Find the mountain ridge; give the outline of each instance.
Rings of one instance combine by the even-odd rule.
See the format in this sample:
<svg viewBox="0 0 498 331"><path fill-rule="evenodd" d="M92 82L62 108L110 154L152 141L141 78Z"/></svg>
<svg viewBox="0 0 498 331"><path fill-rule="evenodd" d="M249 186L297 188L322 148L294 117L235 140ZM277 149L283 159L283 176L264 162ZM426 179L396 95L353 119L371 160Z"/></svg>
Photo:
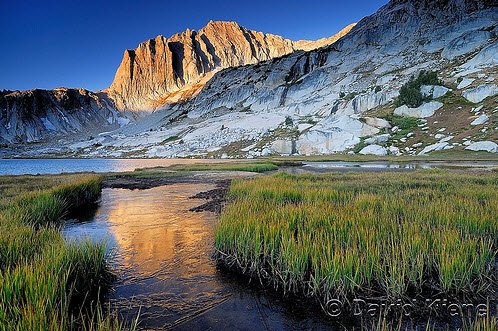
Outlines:
<svg viewBox="0 0 498 331"><path fill-rule="evenodd" d="M125 85L135 81L145 72L150 72L149 79L139 81L138 88L124 94L116 91L116 78L109 88L95 92L80 88L35 89L22 91L3 91L0 95L0 144L12 144L41 141L57 136L72 135L76 134L81 137L91 137L103 131L116 129L132 120L147 115L150 111L172 103L183 102L195 96L216 72L228 66L245 65L276 57L294 51L292 41L276 35L253 31L245 28L234 22L210 21L205 27L197 31L189 29L166 38L161 35L143 42L134 50L125 50L122 62L116 73L117 77L124 76ZM246 38L271 46L255 48L250 46L250 53L245 49L238 53L234 51L235 57L230 51L223 53L223 49L205 48L209 56L194 52L192 57L183 66L179 65L180 59L172 56L174 52L165 53L165 44L173 42L172 48L185 48L181 41L190 40L199 34L208 35L222 43L227 41L233 45L234 41L227 38L227 29L242 31L243 43ZM64 112L74 112L63 100L71 100L86 105L68 117ZM333 36L319 40L318 47L329 41L334 41L339 37ZM352 25L339 32L340 37L350 31ZM303 41L302 47L312 47L313 41ZM216 63L225 58L225 64L220 66ZM162 44L162 55L156 56ZM89 118L87 114L93 114L94 119ZM206 45L211 41L205 39ZM245 35L250 34L253 40ZM143 50L137 54L136 50Z"/></svg>
<svg viewBox="0 0 498 331"><path fill-rule="evenodd" d="M110 87L104 91L114 100L118 109L132 111L151 111L164 104L173 103L185 100L195 95L203 84L217 71L221 69L256 63L269 60L300 50L310 50L334 42L351 30L354 24L348 26L332 37L324 38L316 42L305 40L295 42L277 35L250 30L232 21L211 21L207 25L197 31L189 29L183 32L175 34L168 38L161 35L140 43L136 49L126 50Z"/></svg>
<svg viewBox="0 0 498 331"><path fill-rule="evenodd" d="M495 150L498 133L492 126L496 120L490 99L496 89L496 52L498 36L496 2L461 0L437 1L390 1L374 14L361 20L351 32L332 45L308 52L297 52L257 64L234 68L228 68L216 73L197 96L183 103L173 104L155 113L153 117L127 127L127 132L120 142L122 147L119 155L129 155L126 151L136 147L144 157L250 157L297 154L308 155L354 152L355 146L373 146L363 152L384 155L411 155L444 149L466 149L476 140L489 151ZM447 87L427 87L445 91L451 95L450 103L435 101L423 105L423 110L411 110L405 113L431 115L416 120L418 124L408 137L395 138L399 135L396 125L376 116L396 113L393 103L402 85L422 70L436 71ZM480 93L479 102L472 108L465 96ZM485 112L485 121L474 129L474 121L480 113L475 108ZM451 98L458 100L460 112L454 114ZM472 83L456 88L464 77ZM172 136L179 138L173 141L167 139Z"/></svg>
<svg viewBox="0 0 498 331"><path fill-rule="evenodd" d="M102 131L103 129L112 130L129 123L128 119L122 117L116 110L112 102L102 95L82 88L78 89L61 87L50 90L37 89L21 91L12 91L8 90L0 91L0 143L5 144L35 142L44 139L52 133L63 134L78 133L84 130L89 134Z"/></svg>
<svg viewBox="0 0 498 331"><path fill-rule="evenodd" d="M374 14L361 20L347 35L333 43L311 51L298 51L256 63L209 71L204 82L171 92L174 96L159 94L153 112L124 127L90 138L67 140L57 149L59 154L98 157L255 157L273 155L325 155L333 153L352 153L384 155L424 155L434 151L450 149L465 149L498 152L498 115L494 97L498 94L498 2L479 0L443 0L436 1L392 0ZM397 107L395 102L402 86L422 71L433 72L442 86L419 86L424 101L421 106L413 109L405 105ZM398 127L407 123L413 123L410 127ZM38 153L34 147L26 153Z"/></svg>

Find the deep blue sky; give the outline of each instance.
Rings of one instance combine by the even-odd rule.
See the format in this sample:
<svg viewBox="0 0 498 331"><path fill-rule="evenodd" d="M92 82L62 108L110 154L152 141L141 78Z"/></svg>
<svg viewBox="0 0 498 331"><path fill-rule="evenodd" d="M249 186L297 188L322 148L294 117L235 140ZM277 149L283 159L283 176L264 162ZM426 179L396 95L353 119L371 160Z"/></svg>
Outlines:
<svg viewBox="0 0 498 331"><path fill-rule="evenodd" d="M251 29L280 35L290 39L316 39L332 35L347 25L373 13L388 0L328 0L291 0L285 1L263 0L242 1L232 0L187 0L179 1L115 0L111 1L49 0L0 0L0 89L21 89L67 87L82 87L92 90L103 89L111 83L125 49L134 48L141 42L160 34L168 36L188 28L199 29L210 20L231 20Z"/></svg>

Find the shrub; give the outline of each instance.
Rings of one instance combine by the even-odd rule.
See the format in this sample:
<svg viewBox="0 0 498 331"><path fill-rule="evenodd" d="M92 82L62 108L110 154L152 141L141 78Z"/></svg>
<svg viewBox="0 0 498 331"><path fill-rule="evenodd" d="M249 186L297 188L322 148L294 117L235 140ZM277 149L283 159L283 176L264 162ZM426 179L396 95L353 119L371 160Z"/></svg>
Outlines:
<svg viewBox="0 0 498 331"><path fill-rule="evenodd" d="M417 77L412 76L408 82L401 87L399 97L396 99L395 104L398 107L404 105L414 108L418 107L423 104L423 102L430 100L430 97L424 97L421 92L420 89L422 85L441 85L442 83L438 78L436 72L428 71L421 71Z"/></svg>
<svg viewBox="0 0 498 331"><path fill-rule="evenodd" d="M289 116L288 115L285 119L285 125L289 127L290 127L294 125L292 118Z"/></svg>

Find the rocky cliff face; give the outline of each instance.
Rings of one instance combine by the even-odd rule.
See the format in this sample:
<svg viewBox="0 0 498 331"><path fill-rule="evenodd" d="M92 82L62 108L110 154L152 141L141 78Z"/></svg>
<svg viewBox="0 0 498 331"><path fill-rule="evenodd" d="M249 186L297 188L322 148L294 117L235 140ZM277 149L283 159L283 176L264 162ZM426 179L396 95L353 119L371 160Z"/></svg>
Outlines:
<svg viewBox="0 0 498 331"><path fill-rule="evenodd" d="M104 147L89 154L116 156L140 155L145 157L228 156L253 157L272 154L326 154L338 152L389 154L421 154L442 149L482 148L480 145L495 146L498 138L498 119L493 96L497 94L498 66L498 13L496 1L456 0L435 1L421 0L392 0L373 15L362 20L345 36L332 45L307 52L301 51L256 64L225 69L217 72L194 98L178 104L172 104L121 130L99 137L97 142ZM421 70L435 71L445 86L425 86L422 91L431 91L434 100L417 109L395 109L393 101L399 94L400 87ZM400 129L396 124L385 121L394 115L421 117L413 127ZM491 142L472 147L476 140ZM72 145L71 150L81 145Z"/></svg>
<svg viewBox="0 0 498 331"><path fill-rule="evenodd" d="M0 92L0 143L7 144L38 141L56 135L74 133L83 131L88 134L106 129L115 129L122 125L127 124L129 121L121 116L114 108L111 101L103 96L81 89L73 89L59 88L52 90L4 91Z"/></svg>
<svg viewBox="0 0 498 331"><path fill-rule="evenodd" d="M252 64L289 54L300 49L309 50L332 43L350 31L353 25L349 26L335 36L317 41L303 41L295 42L275 35L249 30L233 22L210 21L206 26L198 31L188 30L168 38L161 36L149 40L141 44L134 50L126 50L113 82L107 91L120 110L149 111L168 103L173 103L186 100L197 94L205 83L220 69Z"/></svg>
<svg viewBox="0 0 498 331"><path fill-rule="evenodd" d="M306 42L294 43L277 37L281 46L276 54L269 52L269 36L262 34L251 43L242 35L237 42L248 45L243 52L228 39L219 37L220 50L209 52L208 43L198 45L194 42L201 32L175 36L182 46L193 40L187 50L191 60L186 60L185 53L171 51L170 40L164 42L163 51L158 51L157 43L141 44L140 51L131 52L123 71L126 82L117 96L108 91L122 107L144 107L174 100L184 101L166 105L139 120L124 127L89 140L69 141L57 149L59 153L100 157L182 157L193 156L218 157L254 157L275 154L315 154L346 153L407 155L424 154L443 149L460 149L498 151L498 69L498 2L494 0L392 0L372 15L361 20L347 35L330 45L309 51L297 51L278 57L277 53L305 47ZM420 92L427 98L420 107L395 106L394 99L399 95L401 86L423 70L434 71L442 86L420 86ZM244 61L269 60L241 66ZM263 48L252 48L257 39ZM221 69L222 58L230 68ZM398 116L411 117L407 122ZM210 40L218 36L213 30ZM208 53L194 51L205 48Z"/></svg>
<svg viewBox="0 0 498 331"><path fill-rule="evenodd" d="M46 140L55 136L65 136L77 133L83 136L90 136L96 132L116 129L130 121L125 117L136 118L139 111L147 112L163 105L186 101L196 95L216 72L225 68L257 63L293 52L297 49L308 49L325 45L348 33L352 26L348 27L335 36L317 41L301 41L296 43L276 35L266 34L246 29L233 22L211 22L199 31L188 30L168 38L160 36L140 44L137 49L125 51L122 62L117 71L113 83L106 91L95 93L82 89L69 89L61 88L53 90L9 91L0 92L0 144L14 144ZM116 110L130 110L134 112L120 112Z"/></svg>

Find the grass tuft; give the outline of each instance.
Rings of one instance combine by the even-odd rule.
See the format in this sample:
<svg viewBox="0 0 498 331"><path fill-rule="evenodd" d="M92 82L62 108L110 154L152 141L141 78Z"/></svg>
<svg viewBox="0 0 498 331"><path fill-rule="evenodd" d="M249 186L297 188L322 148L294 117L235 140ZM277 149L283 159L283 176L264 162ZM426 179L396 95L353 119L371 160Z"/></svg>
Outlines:
<svg viewBox="0 0 498 331"><path fill-rule="evenodd" d="M23 177L19 179L21 187L15 187L16 181L9 177L2 178L1 187L4 192L10 192L1 198L0 211L0 330L68 330L81 328L91 330L115 330L124 328L114 317L103 314L99 309L89 317L81 313L87 310L81 303L88 303L90 308L95 306L99 293L107 288L113 277L106 265L106 247L104 243L85 242L78 244L66 242L58 229L64 216L79 208L95 203L100 196L102 180L98 175L89 176L71 176L71 183L58 183L57 177L34 178L32 183L23 183ZM59 185L51 186L51 182Z"/></svg>
<svg viewBox="0 0 498 331"><path fill-rule="evenodd" d="M334 297L386 297L390 300L409 297L411 292L426 295L442 294L475 296L486 292L496 280L497 271L495 265L498 243L498 177L494 174L473 175L449 173L442 171L423 171L410 173L341 173L321 175L294 175L282 173L276 175L233 181L228 195L229 201L216 226L215 243L220 262L254 277L263 278L284 293L294 293L316 298L322 302Z"/></svg>
<svg viewBox="0 0 498 331"><path fill-rule="evenodd" d="M198 164L182 165L184 164L173 165L169 167L171 170L180 171L241 171L261 173L270 171L274 171L279 169L278 165L272 162L228 162L224 163L202 164Z"/></svg>

